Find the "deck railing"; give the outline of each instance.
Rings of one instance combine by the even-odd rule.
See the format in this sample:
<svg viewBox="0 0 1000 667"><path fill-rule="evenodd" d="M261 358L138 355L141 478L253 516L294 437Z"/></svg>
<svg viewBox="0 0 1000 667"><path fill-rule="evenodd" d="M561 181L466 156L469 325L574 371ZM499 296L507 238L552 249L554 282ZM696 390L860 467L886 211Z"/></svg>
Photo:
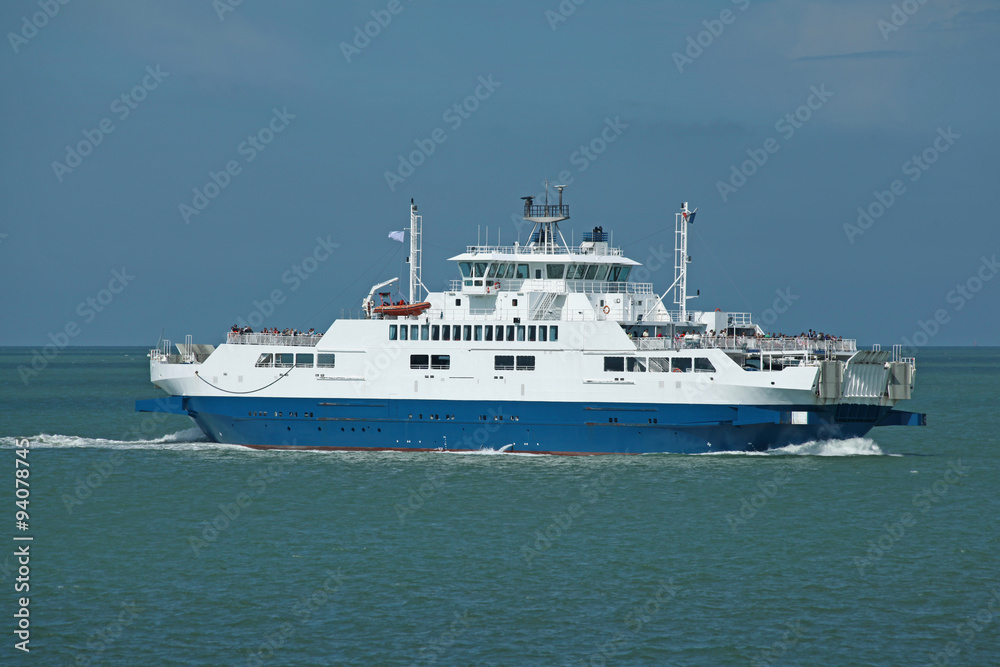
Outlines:
<svg viewBox="0 0 1000 667"><path fill-rule="evenodd" d="M832 340L803 337L761 338L740 336L735 337L686 336L679 338L636 338L634 342L638 350L662 350L707 349L714 348L741 351L754 354L758 353L815 355L839 353L853 353L857 351L856 339L846 339Z"/></svg>
<svg viewBox="0 0 1000 667"><path fill-rule="evenodd" d="M322 337L322 334L309 334L291 335L264 333L243 333L229 332L227 338L227 343L241 345L261 345L314 347Z"/></svg>

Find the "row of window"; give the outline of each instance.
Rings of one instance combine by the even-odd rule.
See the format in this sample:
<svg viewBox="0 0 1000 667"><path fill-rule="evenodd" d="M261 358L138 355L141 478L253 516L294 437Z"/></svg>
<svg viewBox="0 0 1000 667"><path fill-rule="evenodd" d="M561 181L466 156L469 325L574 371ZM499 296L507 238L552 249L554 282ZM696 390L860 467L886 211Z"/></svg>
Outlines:
<svg viewBox="0 0 1000 667"><path fill-rule="evenodd" d="M516 370L526 370L531 371L535 370L535 355L495 355L495 370L511 371ZM414 354L410 356L410 368L417 370L450 370L450 355L436 355Z"/></svg>
<svg viewBox="0 0 1000 667"><path fill-rule="evenodd" d="M528 325L402 325L391 324L389 328L389 340L475 341L546 342L558 342L558 326Z"/></svg>
<svg viewBox="0 0 1000 667"><path fill-rule="evenodd" d="M255 364L255 367L282 368L301 367L335 368L335 354L327 353L314 354L310 353L262 353Z"/></svg>
<svg viewBox="0 0 1000 667"><path fill-rule="evenodd" d="M610 372L716 372L715 367L708 358L700 357L646 357L604 357L604 370Z"/></svg>
<svg viewBox="0 0 1000 667"><path fill-rule="evenodd" d="M585 264L546 264L545 269L545 276L550 279L585 280L594 281L627 282L631 267L627 266L589 263ZM529 264L477 262L460 262L459 267L464 278L509 279L523 280L530 277ZM535 268L535 278L542 278L541 268Z"/></svg>

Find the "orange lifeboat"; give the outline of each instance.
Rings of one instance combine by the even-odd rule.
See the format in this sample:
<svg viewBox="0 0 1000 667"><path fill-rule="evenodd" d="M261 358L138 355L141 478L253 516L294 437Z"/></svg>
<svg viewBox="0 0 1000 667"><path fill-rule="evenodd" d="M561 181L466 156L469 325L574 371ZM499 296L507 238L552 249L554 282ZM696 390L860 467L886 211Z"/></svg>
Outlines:
<svg viewBox="0 0 1000 667"><path fill-rule="evenodd" d="M431 304L428 302L419 302L421 303L376 306L373 310L374 313L384 316L398 317L415 316L430 308Z"/></svg>

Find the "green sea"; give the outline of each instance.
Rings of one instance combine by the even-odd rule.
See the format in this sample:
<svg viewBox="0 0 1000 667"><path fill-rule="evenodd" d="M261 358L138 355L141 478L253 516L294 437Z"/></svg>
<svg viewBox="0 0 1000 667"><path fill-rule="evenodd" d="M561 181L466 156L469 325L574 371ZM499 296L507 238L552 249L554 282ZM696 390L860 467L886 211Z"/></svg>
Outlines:
<svg viewBox="0 0 1000 667"><path fill-rule="evenodd" d="M811 443L761 454L550 457L499 453L364 453L259 451L205 442L187 417L134 413L134 400L161 395L149 380L145 348L67 348L27 378L17 368L31 363L31 348L0 349L0 488L2 557L2 665L1000 665L1000 348L929 348L918 351L915 397L903 408L929 414L926 428L877 428L868 438ZM17 507L19 469L29 503ZM19 651L17 630L26 623L30 639ZM30 545L26 576L16 551ZM18 529L16 511L26 511L25 529Z"/></svg>

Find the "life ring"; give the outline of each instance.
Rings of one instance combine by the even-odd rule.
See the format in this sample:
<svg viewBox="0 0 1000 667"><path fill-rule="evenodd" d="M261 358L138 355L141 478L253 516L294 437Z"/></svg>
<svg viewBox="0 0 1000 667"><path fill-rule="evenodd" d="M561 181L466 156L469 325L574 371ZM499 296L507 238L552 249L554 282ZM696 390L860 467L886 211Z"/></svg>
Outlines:
<svg viewBox="0 0 1000 667"><path fill-rule="evenodd" d="M497 290L499 290L501 285L499 281L497 281L496 283L495 281L494 288Z"/></svg>
<svg viewBox="0 0 1000 667"><path fill-rule="evenodd" d="M606 305L605 305L603 309L603 311L605 314L609 314L610 312L610 307Z"/></svg>
<svg viewBox="0 0 1000 667"><path fill-rule="evenodd" d="M676 368L676 367L672 369L672 372L678 373L682 372L680 368Z"/></svg>

